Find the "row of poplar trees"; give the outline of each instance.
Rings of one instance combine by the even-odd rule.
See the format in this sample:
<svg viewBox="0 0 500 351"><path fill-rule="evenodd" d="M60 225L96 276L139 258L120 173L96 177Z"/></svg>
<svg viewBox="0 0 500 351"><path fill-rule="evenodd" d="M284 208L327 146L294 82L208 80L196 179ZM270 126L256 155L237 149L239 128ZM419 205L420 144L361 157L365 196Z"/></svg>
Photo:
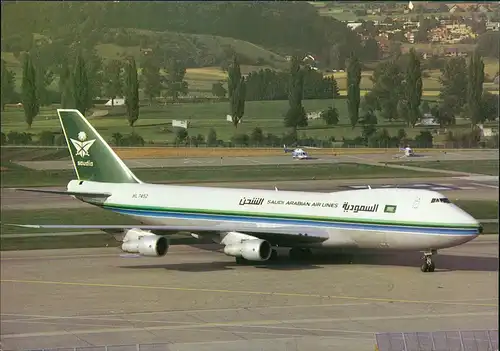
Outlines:
<svg viewBox="0 0 500 351"><path fill-rule="evenodd" d="M289 71L288 95L289 107L284 116L284 123L286 127L293 128L294 132L299 127L304 127L308 125L308 121L306 112L302 104L304 83L304 74L305 70L310 68L302 62L298 56L294 56L291 60ZM244 114L245 103L246 83L245 77L242 76L238 60L235 54L231 63L228 68L228 94L232 121L236 129ZM338 122L338 114L335 108L329 108L328 113L327 124L334 124ZM359 106L359 77L357 85L358 93L358 99L357 106ZM359 76L360 76L361 69L359 69ZM336 122L330 123L333 119Z"/></svg>
<svg viewBox="0 0 500 351"><path fill-rule="evenodd" d="M82 53L78 53L72 69L67 62L62 65L60 73L59 89L61 94L61 108L70 109L77 109L84 115L93 107L92 84L89 77L84 57ZM34 119L39 113L40 109L40 103L37 88L37 75L36 68L30 55L26 53L23 60L23 74L21 91L22 91L21 101L23 106L26 124L27 123L30 128ZM137 68L134 58L129 58L125 67L125 103L129 125L133 126L139 115L139 86Z"/></svg>

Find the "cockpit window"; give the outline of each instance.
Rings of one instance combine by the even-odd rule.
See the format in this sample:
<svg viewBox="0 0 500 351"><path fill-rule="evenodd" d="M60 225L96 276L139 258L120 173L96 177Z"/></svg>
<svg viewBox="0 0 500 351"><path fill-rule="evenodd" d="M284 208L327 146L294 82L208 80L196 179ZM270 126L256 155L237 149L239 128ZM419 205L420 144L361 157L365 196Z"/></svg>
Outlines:
<svg viewBox="0 0 500 351"><path fill-rule="evenodd" d="M449 199L447 198L433 198L431 201L431 203L435 203L439 202L444 203L451 203Z"/></svg>

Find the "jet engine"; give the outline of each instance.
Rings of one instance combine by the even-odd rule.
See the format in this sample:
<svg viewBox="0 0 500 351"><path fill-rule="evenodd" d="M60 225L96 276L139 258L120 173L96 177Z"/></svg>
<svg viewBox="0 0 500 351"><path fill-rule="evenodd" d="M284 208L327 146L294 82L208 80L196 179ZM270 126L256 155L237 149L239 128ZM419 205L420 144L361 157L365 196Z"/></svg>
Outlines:
<svg viewBox="0 0 500 351"><path fill-rule="evenodd" d="M164 236L159 236L150 232L134 228L127 231L125 236L123 239L123 243L121 249L125 252L132 253L136 253L140 254L144 256L157 257L165 256L168 250L169 246L168 240Z"/></svg>
<svg viewBox="0 0 500 351"><path fill-rule="evenodd" d="M233 243L225 246L223 251L227 256L241 257L247 260L252 261L265 261L269 259L271 255L272 251L271 245L268 241L259 239L253 239L251 240L246 240L240 243Z"/></svg>

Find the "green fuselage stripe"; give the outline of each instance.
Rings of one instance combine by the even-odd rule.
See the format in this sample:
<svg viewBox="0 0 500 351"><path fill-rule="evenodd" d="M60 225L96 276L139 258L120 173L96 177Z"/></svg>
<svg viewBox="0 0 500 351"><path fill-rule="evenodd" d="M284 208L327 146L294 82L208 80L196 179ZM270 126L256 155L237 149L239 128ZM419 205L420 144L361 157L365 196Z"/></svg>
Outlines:
<svg viewBox="0 0 500 351"><path fill-rule="evenodd" d="M467 224L455 224L443 223L421 222L394 221L345 218L314 216L307 216L284 214L274 214L253 212L213 210L203 209L193 209L146 206L129 205L119 204L111 204L107 203L102 206L111 210L116 209L144 211L150 211L162 213L175 212L189 214L226 215L242 216L250 218L255 217L275 219L308 220L315 221L356 224L391 225L396 225L412 227L443 228L477 228L479 225Z"/></svg>

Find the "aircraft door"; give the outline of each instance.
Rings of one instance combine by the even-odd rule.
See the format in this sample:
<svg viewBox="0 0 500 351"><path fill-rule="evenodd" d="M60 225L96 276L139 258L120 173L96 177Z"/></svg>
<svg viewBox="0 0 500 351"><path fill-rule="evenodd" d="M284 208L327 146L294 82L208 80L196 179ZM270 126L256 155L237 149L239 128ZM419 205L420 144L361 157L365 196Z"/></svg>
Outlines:
<svg viewBox="0 0 500 351"><path fill-rule="evenodd" d="M420 205L420 201L421 201L420 197L416 197L414 202L412 206L414 209L418 209L419 205Z"/></svg>

